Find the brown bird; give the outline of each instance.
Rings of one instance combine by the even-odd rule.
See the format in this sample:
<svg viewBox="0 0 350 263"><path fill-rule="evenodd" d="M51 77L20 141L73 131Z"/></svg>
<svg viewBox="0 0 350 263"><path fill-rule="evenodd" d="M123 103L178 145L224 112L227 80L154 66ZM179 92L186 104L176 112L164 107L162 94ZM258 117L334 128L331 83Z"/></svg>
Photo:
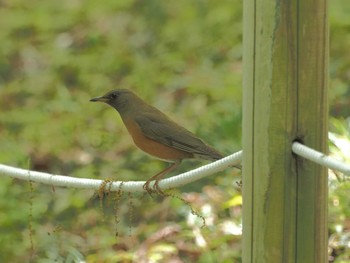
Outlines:
<svg viewBox="0 0 350 263"><path fill-rule="evenodd" d="M92 102L104 102L116 109L119 113L128 131L132 137L134 142L140 149L149 154L165 161L173 163L169 167L148 179L144 185L144 189L149 193L153 192L149 187L150 181L155 180L154 189L160 193L163 193L158 185L158 181L162 179L165 175L173 170L180 164L183 159L194 158L199 158L214 161L223 158L224 156L195 135L169 118L163 113L156 108L148 104L131 91L126 89L118 89L109 92L102 96L91 99Z"/></svg>

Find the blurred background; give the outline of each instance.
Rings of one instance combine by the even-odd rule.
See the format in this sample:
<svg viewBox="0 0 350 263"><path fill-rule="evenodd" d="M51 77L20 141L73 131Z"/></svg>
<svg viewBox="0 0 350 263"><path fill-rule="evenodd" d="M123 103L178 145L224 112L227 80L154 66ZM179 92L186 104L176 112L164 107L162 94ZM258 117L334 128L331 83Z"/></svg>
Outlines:
<svg viewBox="0 0 350 263"><path fill-rule="evenodd" d="M2 0L0 6L0 164L77 177L123 180L145 180L168 165L148 156L135 147L116 111L106 105L90 103L89 99L116 88L129 88L226 155L241 149L242 65L242 1L228 1L200 0L192 1L126 0L84 1L78 0L44 1ZM118 198L92 199L93 191L52 187L1 177L0 192L0 254L3 262L133 262L141 262L144 258L151 262L241 262L241 194L234 185L240 180L238 171L228 170L180 188L175 194L190 203L193 209L206 218L206 228L201 228L203 219L192 214L190 207L178 198L151 197L140 194L124 194ZM350 71L350 6L347 0L332 0L330 4L331 51L330 66L330 109L331 153L341 159L349 161ZM340 175L331 174L330 179L329 216L330 262L347 262L350 258L350 213L349 182ZM202 165L205 161L185 161L176 173Z"/></svg>

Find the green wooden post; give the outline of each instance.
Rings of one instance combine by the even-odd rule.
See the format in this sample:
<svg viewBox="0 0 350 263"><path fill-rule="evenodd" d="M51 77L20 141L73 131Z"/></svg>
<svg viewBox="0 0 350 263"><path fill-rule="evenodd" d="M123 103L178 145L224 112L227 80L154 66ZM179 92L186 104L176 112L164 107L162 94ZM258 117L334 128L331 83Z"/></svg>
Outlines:
<svg viewBox="0 0 350 263"><path fill-rule="evenodd" d="M243 168L243 263L254 262L262 263L287 262L313 263L328 262L327 257L327 170L293 155L290 148L293 140L298 139L306 145L327 153L327 118L328 112L327 99L328 48L327 0L300 0L296 1L246 0L244 4L244 16L243 57L244 61L243 100Z"/></svg>

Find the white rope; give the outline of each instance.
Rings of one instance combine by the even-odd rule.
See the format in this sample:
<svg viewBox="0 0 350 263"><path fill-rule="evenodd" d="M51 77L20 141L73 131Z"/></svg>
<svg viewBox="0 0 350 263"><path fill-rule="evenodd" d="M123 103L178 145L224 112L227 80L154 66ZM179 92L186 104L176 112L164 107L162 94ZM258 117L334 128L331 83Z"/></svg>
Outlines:
<svg viewBox="0 0 350 263"><path fill-rule="evenodd" d="M71 177L71 176L56 175L23 169L0 164L0 175L5 176L9 176L14 178L46 184L54 186L69 187L89 189L93 189L97 190L104 182L104 180ZM240 151L222 159L198 168L160 181L159 184L160 188L167 189L178 187L185 184L190 183L215 173L222 171L231 166L236 165L241 162L243 153ZM347 175L350 175L350 165L330 157L324 154L297 142L293 142L292 149L294 153L321 165L340 171ZM106 189L110 189L112 191L116 191L120 189L130 192L143 191L143 186L146 181L129 181L125 182L119 181L114 181L106 185Z"/></svg>
<svg viewBox="0 0 350 263"><path fill-rule="evenodd" d="M294 153L314 162L331 169L337 170L347 175L350 175L350 165L330 157L322 153L312 149L300 143L296 142L294 142L292 146L292 150Z"/></svg>
<svg viewBox="0 0 350 263"><path fill-rule="evenodd" d="M98 189L104 181L96 179L81 178L59 175L55 175L47 173L32 171L0 164L0 176L9 176L14 178L56 186L90 189ZM231 166L236 165L242 161L242 151L237 152L214 162L190 171L178 175L173 177L161 180L159 183L160 188L165 189L174 188L200 179L223 170ZM125 182L119 181L115 181L105 187L111 191L116 191L120 189L130 192L143 191L143 186L146 181L131 181Z"/></svg>

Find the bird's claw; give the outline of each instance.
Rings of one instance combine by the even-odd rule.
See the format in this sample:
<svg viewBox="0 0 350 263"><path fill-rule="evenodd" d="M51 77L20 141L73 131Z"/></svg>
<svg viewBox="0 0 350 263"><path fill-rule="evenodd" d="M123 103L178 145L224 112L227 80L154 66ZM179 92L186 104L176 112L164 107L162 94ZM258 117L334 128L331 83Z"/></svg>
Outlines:
<svg viewBox="0 0 350 263"><path fill-rule="evenodd" d="M147 182L143 185L143 189L152 197L153 197L152 194L154 191L154 190L150 188L149 183L150 185L150 181L145 181Z"/></svg>
<svg viewBox="0 0 350 263"><path fill-rule="evenodd" d="M153 181L145 181L147 182L143 185L143 189L152 197L153 197L152 195L153 193L157 193L164 196L165 194L160 188L158 182L160 181L156 180L155 181L155 182L152 188L150 187L150 183Z"/></svg>

